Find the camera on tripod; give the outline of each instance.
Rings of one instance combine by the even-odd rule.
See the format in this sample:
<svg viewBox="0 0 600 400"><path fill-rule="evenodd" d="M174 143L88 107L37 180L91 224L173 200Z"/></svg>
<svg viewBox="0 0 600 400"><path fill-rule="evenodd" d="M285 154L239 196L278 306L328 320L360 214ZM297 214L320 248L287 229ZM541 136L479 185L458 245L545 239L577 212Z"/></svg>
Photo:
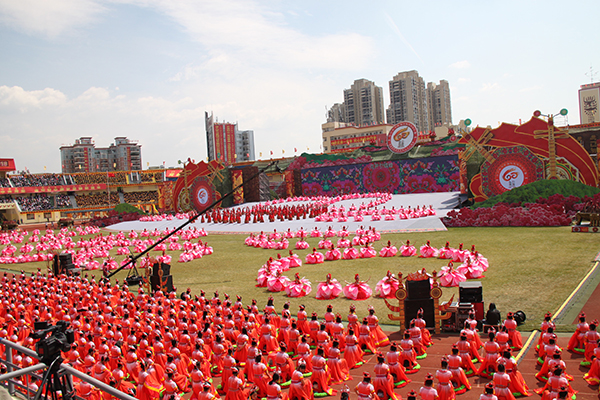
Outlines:
<svg viewBox="0 0 600 400"><path fill-rule="evenodd" d="M64 352L69 351L75 339L74 330L72 329L68 329L70 323L66 321L58 321L55 326L46 321L38 321L33 323L35 332L30 335L33 339L39 339L35 346L36 351L42 362L48 365L55 359L61 355L61 351Z"/></svg>

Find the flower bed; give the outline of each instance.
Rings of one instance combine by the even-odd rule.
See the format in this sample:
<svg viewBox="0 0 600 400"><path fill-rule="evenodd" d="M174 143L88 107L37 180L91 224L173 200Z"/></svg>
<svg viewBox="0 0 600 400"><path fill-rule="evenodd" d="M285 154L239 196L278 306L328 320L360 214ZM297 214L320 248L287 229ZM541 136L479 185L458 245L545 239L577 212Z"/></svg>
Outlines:
<svg viewBox="0 0 600 400"><path fill-rule="evenodd" d="M448 227L493 226L565 226L570 225L576 212L583 209L586 203L600 203L600 194L596 194L593 198L586 196L582 198L574 196L566 197L558 193L547 198L539 198L536 203L498 203L492 207L466 208L449 212L446 217L442 218L443 223Z"/></svg>

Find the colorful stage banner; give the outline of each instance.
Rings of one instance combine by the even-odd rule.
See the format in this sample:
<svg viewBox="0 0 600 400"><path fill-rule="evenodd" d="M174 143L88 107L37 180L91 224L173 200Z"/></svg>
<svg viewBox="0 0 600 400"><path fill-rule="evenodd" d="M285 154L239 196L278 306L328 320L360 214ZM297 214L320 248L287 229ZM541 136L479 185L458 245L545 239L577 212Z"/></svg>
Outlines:
<svg viewBox="0 0 600 400"><path fill-rule="evenodd" d="M12 159L0 158L0 171L5 171L9 172L17 170L16 169L14 159Z"/></svg>
<svg viewBox="0 0 600 400"><path fill-rule="evenodd" d="M231 124L225 124L225 137L226 153L224 156L224 160L227 165L232 164L236 162L235 151L235 125Z"/></svg>
<svg viewBox="0 0 600 400"><path fill-rule="evenodd" d="M213 125L214 137L214 147L215 151L214 158L222 162L225 158L224 134L224 124L217 124L219 123Z"/></svg>
<svg viewBox="0 0 600 400"><path fill-rule="evenodd" d="M301 171L302 177L302 191L304 196L312 196L327 195L332 196L350 193L386 192L396 194L459 191L460 187L459 163L456 155L448 156L388 161L304 169Z"/></svg>
<svg viewBox="0 0 600 400"><path fill-rule="evenodd" d="M231 172L232 187L236 187L243 184L243 171L240 169L232 169ZM235 205L244 203L244 192L243 187L241 187L233 192L233 201Z"/></svg>
<svg viewBox="0 0 600 400"><path fill-rule="evenodd" d="M66 185L56 186L34 187L16 187L0 188L0 195L20 194L53 193L75 191L84 191L107 190L107 184L83 184L81 185Z"/></svg>

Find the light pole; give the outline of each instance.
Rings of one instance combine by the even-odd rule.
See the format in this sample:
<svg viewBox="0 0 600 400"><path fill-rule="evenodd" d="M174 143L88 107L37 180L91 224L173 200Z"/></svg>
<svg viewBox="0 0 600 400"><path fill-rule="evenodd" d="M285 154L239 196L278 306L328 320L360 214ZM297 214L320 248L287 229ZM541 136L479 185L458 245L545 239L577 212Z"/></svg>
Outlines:
<svg viewBox="0 0 600 400"><path fill-rule="evenodd" d="M178 164L183 165L182 173L184 174L184 182L186 189L187 195L187 199L186 210L184 211L189 211L190 208L191 210L191 198L190 191L188 183L188 170L187 172L185 168L191 161L188 157L188 160L183 162L180 160L178 160Z"/></svg>

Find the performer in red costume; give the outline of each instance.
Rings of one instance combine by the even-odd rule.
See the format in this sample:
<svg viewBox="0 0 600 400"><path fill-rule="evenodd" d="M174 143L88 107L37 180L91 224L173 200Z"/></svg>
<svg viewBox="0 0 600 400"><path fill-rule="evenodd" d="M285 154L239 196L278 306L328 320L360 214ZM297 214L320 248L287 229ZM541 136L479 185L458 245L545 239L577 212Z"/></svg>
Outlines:
<svg viewBox="0 0 600 400"><path fill-rule="evenodd" d="M388 346L390 342L389 339L378 324L378 318L375 314L375 309L371 306L369 306L369 315L365 318L367 318L369 329L370 327L370 332L373 338L374 343L376 347L383 347Z"/></svg>
<svg viewBox="0 0 600 400"><path fill-rule="evenodd" d="M456 398L452 383L452 372L448 368L448 359L444 356L441 361L441 369L436 370L436 377L438 381L438 384L436 388L439 397L437 398L440 400L452 400Z"/></svg>
<svg viewBox="0 0 600 400"><path fill-rule="evenodd" d="M466 332L462 331L461 330L460 339L456 344L456 345L459 350L459 356L460 354L462 364L461 365L467 377L477 375L477 369L474 365L471 356L472 348L470 344L467 339Z"/></svg>
<svg viewBox="0 0 600 400"><path fill-rule="evenodd" d="M451 380L454 386L456 387L455 392L457 394L461 394L471 389L471 384L470 384L464 371L461 366L462 364L462 359L459 354L459 350L458 346L454 345L452 347L452 354L448 356L448 368L452 374Z"/></svg>
<svg viewBox="0 0 600 400"><path fill-rule="evenodd" d="M306 363L302 360L298 365L297 369L292 373L291 383L289 391L289 396L290 400L314 400L313 388L309 379L303 377L306 372Z"/></svg>
<svg viewBox="0 0 600 400"><path fill-rule="evenodd" d="M402 364L405 369L407 374L417 373L421 366L417 363L416 354L414 350L414 346L413 342L410 337L410 333L406 330L404 333L404 339L400 343L401 348L400 359Z"/></svg>
<svg viewBox="0 0 600 400"><path fill-rule="evenodd" d="M358 396L358 399L363 400L374 399L376 395L375 392L374 387L371 383L371 378L369 372L363 372L363 379L354 389Z"/></svg>
<svg viewBox="0 0 600 400"><path fill-rule="evenodd" d="M590 367L590 371L584 374L584 378L588 383L595 386L600 385L600 341L598 341L597 346L594 350L593 356L592 363Z"/></svg>
<svg viewBox="0 0 600 400"><path fill-rule="evenodd" d="M575 352L580 354L584 354L585 350L585 333L589 330L589 326L586 320L586 316L583 311L579 316L579 322L577 326L576 330L571 337L568 343L567 349L570 351Z"/></svg>
<svg viewBox="0 0 600 400"><path fill-rule="evenodd" d="M324 349L319 347L316 355L312 357L312 361L313 373L311 377L311 381L313 385L315 393L325 393L330 396L335 395L337 391L329 387L331 377L327 370L326 359L322 356L324 356Z"/></svg>
<svg viewBox="0 0 600 400"><path fill-rule="evenodd" d="M384 362L385 360L383 354L377 352L377 363L374 367L375 378L373 382L374 389L378 396L388 399L389 398L393 400L399 400L399 398L394 392L394 382L392 377L390 374L390 369L388 365Z"/></svg>
<svg viewBox="0 0 600 400"><path fill-rule="evenodd" d="M514 396L511 392L509 388L511 381L510 377L505 371L505 367L502 363L497 366L497 372L493 376L494 391L499 400L515 400Z"/></svg>
<svg viewBox="0 0 600 400"><path fill-rule="evenodd" d="M498 354L499 350L499 345L495 341L495 333L491 329L488 334L489 340L484 344L484 348L486 353L485 357L478 371L478 375L486 378L491 379L494 372L496 371Z"/></svg>
<svg viewBox="0 0 600 400"><path fill-rule="evenodd" d="M527 385L522 375L518 370L516 361L512 358L511 354L510 349L504 351L502 355L498 360L498 365L504 365L505 371L510 377L509 391L514 395L525 396L530 396L531 394Z"/></svg>
<svg viewBox="0 0 600 400"><path fill-rule="evenodd" d="M437 390L433 387L433 377L431 374L427 374L424 384L419 390L419 394L422 400L438 400L439 398Z"/></svg>
<svg viewBox="0 0 600 400"><path fill-rule="evenodd" d="M326 281L318 283L317 290L316 298L320 300L327 300L335 298L339 296L343 289L340 283L336 279L332 278L331 274L327 274Z"/></svg>
<svg viewBox="0 0 600 400"><path fill-rule="evenodd" d="M523 346L520 332L516 330L517 326L517 322L514 319L514 315L511 311L507 314L507 318L502 325L507 328L508 332L510 345L513 350L520 350Z"/></svg>
<svg viewBox="0 0 600 400"><path fill-rule="evenodd" d="M386 355L386 361L390 368L390 373L393 378L395 388L396 387L403 387L412 381L406 375L404 366L401 363L401 357L396 343L392 341L390 348Z"/></svg>
<svg viewBox="0 0 600 400"><path fill-rule="evenodd" d="M343 356L344 359L347 363L348 368L352 369L361 366L364 362L363 357L363 353L358 344L358 338L354 334L354 332L351 328L345 338L345 350Z"/></svg>

